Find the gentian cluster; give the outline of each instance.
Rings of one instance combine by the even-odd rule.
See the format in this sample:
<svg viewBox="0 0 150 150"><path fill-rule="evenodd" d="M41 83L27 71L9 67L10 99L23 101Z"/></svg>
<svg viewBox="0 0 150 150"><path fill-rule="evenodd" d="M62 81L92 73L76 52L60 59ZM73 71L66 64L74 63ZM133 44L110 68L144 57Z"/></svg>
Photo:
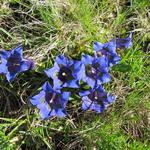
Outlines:
<svg viewBox="0 0 150 150"><path fill-rule="evenodd" d="M103 84L110 82L111 78L109 74L110 67L114 65L118 64L121 59L116 52L117 48L130 48L131 44L131 34L126 38L118 38L111 40L107 43L94 42L93 49L94 47L94 56L83 54L81 60L73 60L63 55L60 55L56 57L54 65L52 68L48 68L44 71L48 78L53 79L53 88L47 80L42 87L42 90L36 95L31 98L31 103L37 107L40 111L40 114L43 119L46 119L53 116L63 117L67 115L65 107L68 102L71 92L65 92L64 88L71 89L75 89L74 91L81 97L82 101L82 110L92 110L98 113L103 112L109 105L113 103L116 98L115 96L106 92L103 86ZM84 86L88 86L88 89L82 87ZM74 90L69 90L72 91Z"/></svg>
<svg viewBox="0 0 150 150"><path fill-rule="evenodd" d="M94 56L83 54L81 60L74 60L67 57L63 55L58 55L55 60L53 68L47 68L44 72L48 78L52 79L53 83L53 87L47 80L43 85L40 92L36 95L30 98L31 103L39 109L41 118L43 119L47 119L52 116L65 117L67 114L66 110L66 106L69 100L70 95L74 92L80 96L82 100L82 110L91 110L100 113L107 109L108 106L113 103L116 98L117 97L106 92L103 86L106 83L110 82L111 78L109 72L111 67L119 63L121 59L117 53L117 49L126 48L130 48L132 44L131 37L132 39L132 33L126 38L119 38L113 39L106 43L94 42L93 46L94 52ZM34 68L34 64L31 60L23 58L22 46L18 46L18 47L9 51L4 50L0 51L0 74L4 75L9 82L10 82L15 78L17 74Z"/></svg>
<svg viewBox="0 0 150 150"><path fill-rule="evenodd" d="M34 68L34 64L32 60L26 59L23 58L23 49L21 45L19 46L14 49L8 51L4 50L0 51L0 74L1 74L5 75L7 80L10 82L15 78L17 74Z"/></svg>

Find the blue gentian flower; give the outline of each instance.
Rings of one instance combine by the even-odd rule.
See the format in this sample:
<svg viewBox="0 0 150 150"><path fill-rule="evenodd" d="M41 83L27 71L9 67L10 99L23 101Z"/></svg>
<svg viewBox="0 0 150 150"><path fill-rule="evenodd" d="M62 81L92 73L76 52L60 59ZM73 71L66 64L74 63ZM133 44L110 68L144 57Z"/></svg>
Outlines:
<svg viewBox="0 0 150 150"><path fill-rule="evenodd" d="M121 59L116 52L116 41L111 41L107 43L102 44L104 43L96 42L94 42L93 47L94 48L95 56L98 57L99 55L99 54L107 57L108 61L108 65L111 66L112 66L119 63Z"/></svg>
<svg viewBox="0 0 150 150"><path fill-rule="evenodd" d="M53 79L54 88L57 89L59 89L63 87L76 88L80 87L79 86L79 83L77 77L77 72L79 72L79 67L81 64L81 62L77 61L75 61L71 60L63 55L60 55L56 57L54 65L51 69L46 69L45 72L47 75L49 77Z"/></svg>
<svg viewBox="0 0 150 150"><path fill-rule="evenodd" d="M108 62L105 56L103 56L95 58L89 55L83 55L81 61L84 66L84 67L85 68L81 67L82 74L78 74L78 76L82 76L81 79L85 82L92 88L97 84L101 84L109 82L111 80L110 76L108 72L109 70L108 66Z"/></svg>
<svg viewBox="0 0 150 150"><path fill-rule="evenodd" d="M6 51L4 50L0 52L1 63L0 68L3 71L0 71L0 73L6 74L5 75L6 77L9 82L13 80L16 76L18 73L29 70L29 69L33 69L34 68L34 64L33 61L32 61L28 59L24 59L23 57L22 46L20 46L16 47L16 48L9 51Z"/></svg>
<svg viewBox="0 0 150 150"><path fill-rule="evenodd" d="M103 87L99 85L100 86L95 86L97 87L93 89L85 92L80 92L80 96L82 97L82 109L85 110L93 110L97 112L97 113L101 113L102 112L114 101L116 97L114 95L106 93Z"/></svg>
<svg viewBox="0 0 150 150"><path fill-rule="evenodd" d="M116 47L119 48L127 48L127 49L131 47L132 45L132 34L131 32L127 38L117 38L112 40L112 41L116 41Z"/></svg>
<svg viewBox="0 0 150 150"><path fill-rule="evenodd" d="M52 88L48 81L47 82L46 81L42 87L42 89L39 94L38 94L31 98L31 103L36 106L37 106L38 109L40 109L40 115L42 119L46 119L53 116L63 117L66 116L66 112L65 108L69 98L70 92L61 92Z"/></svg>

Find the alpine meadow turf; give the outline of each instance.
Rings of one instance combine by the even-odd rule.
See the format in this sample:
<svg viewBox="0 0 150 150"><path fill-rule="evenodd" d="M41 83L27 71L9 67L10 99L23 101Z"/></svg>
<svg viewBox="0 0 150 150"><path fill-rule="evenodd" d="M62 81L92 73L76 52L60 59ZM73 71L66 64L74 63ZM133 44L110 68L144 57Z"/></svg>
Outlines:
<svg viewBox="0 0 150 150"><path fill-rule="evenodd" d="M0 76L0 149L5 150L31 150L35 149L52 150L150 150L150 42L150 25L149 20L150 16L149 9L150 5L148 0L131 0L127 1L123 0L35 0L0 0L0 50L8 50L13 48L20 44L23 44L23 56L35 62L35 70L31 70L27 72L23 72L21 76L19 73L13 82L9 83L4 77ZM81 58L82 53L89 55L93 55L93 42L96 41L103 43L107 42L114 38L124 38L128 36L132 31L132 46L128 49L119 49L118 53L121 58L119 63L111 68L110 73L112 81L105 85L105 89L109 92L117 96L116 101L111 105L102 113L98 114L92 111L83 111L81 108L81 98L76 95L72 95L66 109L68 116L64 118L53 117L46 120L42 120L39 115L39 110L31 105L30 98L37 94L37 90L43 85L46 80L50 80L43 71L47 68L51 68L57 55L64 54L70 58L77 60Z"/></svg>

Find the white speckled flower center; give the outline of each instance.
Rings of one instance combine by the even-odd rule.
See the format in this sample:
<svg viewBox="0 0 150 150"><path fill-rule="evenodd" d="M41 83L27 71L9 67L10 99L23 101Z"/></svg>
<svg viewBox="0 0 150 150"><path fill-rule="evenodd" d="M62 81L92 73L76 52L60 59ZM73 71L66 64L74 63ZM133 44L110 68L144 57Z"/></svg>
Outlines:
<svg viewBox="0 0 150 150"><path fill-rule="evenodd" d="M66 76L66 73L64 72L63 71L62 76Z"/></svg>
<svg viewBox="0 0 150 150"><path fill-rule="evenodd" d="M95 74L95 69L93 67L91 72L94 74Z"/></svg>
<svg viewBox="0 0 150 150"><path fill-rule="evenodd" d="M54 99L56 95L55 93L54 93L51 98L49 102L49 103L53 103Z"/></svg>
<svg viewBox="0 0 150 150"><path fill-rule="evenodd" d="M98 97L97 96L94 97L97 101Z"/></svg>

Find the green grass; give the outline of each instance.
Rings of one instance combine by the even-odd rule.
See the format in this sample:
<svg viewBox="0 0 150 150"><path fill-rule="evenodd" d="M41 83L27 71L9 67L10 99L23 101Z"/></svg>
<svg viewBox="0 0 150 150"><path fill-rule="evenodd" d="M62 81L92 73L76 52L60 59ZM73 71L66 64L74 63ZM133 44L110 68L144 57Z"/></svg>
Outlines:
<svg viewBox="0 0 150 150"><path fill-rule="evenodd" d="M0 49L10 49L20 43L24 44L24 55L32 59L36 62L36 70L28 72L18 76L12 84L3 81L2 77L0 77L0 149L4 150L29 149L55 149L76 150L80 149L97 150L149 150L150 148L150 72L150 59L148 42L150 38L149 30L150 26L148 19L149 14L148 10L149 0L132 0L132 4L128 5L127 1L95 0L63 0L42 1L8 0L0 0ZM55 56L63 52L70 57L75 58L80 58L82 53L93 54L92 42L96 40L106 42L115 37L126 37L131 30L133 33L133 46L128 50L118 51L122 58L122 61L111 69L111 74L113 81L105 86L108 91L117 95L117 101L102 114L97 114L89 111L84 112L79 109L81 105L80 99L77 97L72 98L70 103L67 108L69 116L62 119L54 118L44 121L41 120L38 114L38 110L29 103L29 98L35 94L37 89L45 82L46 76L42 73L43 69L52 66Z"/></svg>

